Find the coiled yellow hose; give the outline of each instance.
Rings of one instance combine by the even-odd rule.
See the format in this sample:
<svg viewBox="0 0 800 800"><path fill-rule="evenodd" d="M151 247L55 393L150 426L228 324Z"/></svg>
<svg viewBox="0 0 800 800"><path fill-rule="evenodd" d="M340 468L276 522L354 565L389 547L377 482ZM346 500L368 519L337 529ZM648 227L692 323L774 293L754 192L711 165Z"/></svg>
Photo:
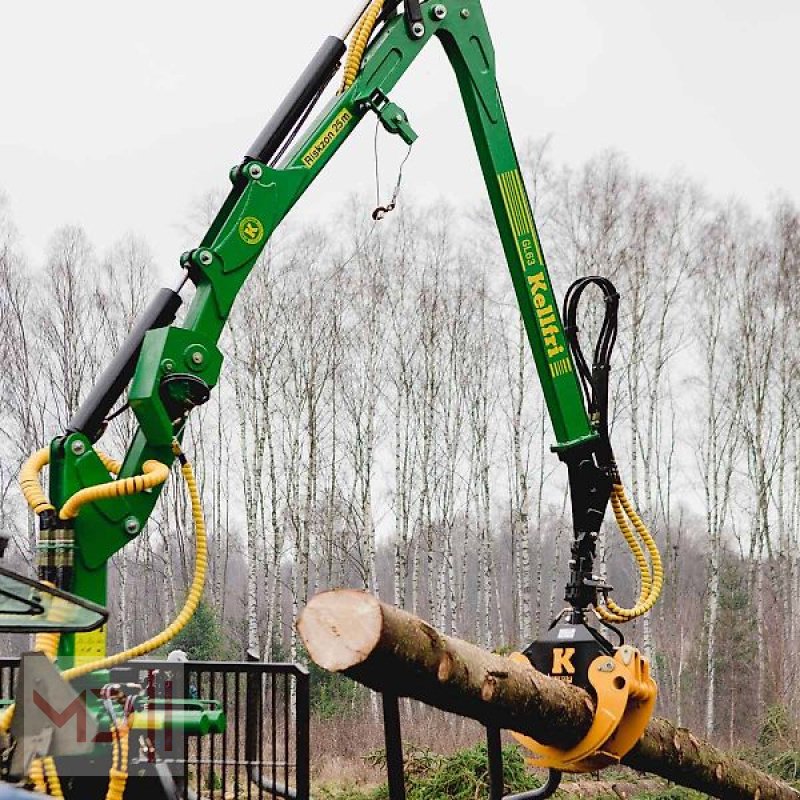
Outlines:
<svg viewBox="0 0 800 800"><path fill-rule="evenodd" d="M49 510L55 510L44 491L39 481L39 472L50 462L50 449L46 447L37 451L28 458L21 469L19 480L22 492L29 506L37 515Z"/></svg>
<svg viewBox="0 0 800 800"><path fill-rule="evenodd" d="M147 460L142 466L143 474L123 479L116 480L82 489L77 492L68 499L59 512L60 519L67 520L77 517L81 507L89 503L105 499L136 494L163 484L169 476L169 468L163 463L153 460Z"/></svg>
<svg viewBox="0 0 800 800"><path fill-rule="evenodd" d="M641 585L639 597L632 608L621 607L608 597L605 604L597 606L596 610L601 619L607 622L620 624L645 614L652 609L662 590L664 577L662 561L658 548L650 532L630 502L621 483L612 486L611 503L617 524L633 555L639 569ZM640 537L649 555L650 563L635 535ZM633 523L636 533L628 526L628 520Z"/></svg>
<svg viewBox="0 0 800 800"><path fill-rule="evenodd" d="M114 458L102 451L95 450L96 453L101 462L108 472L116 476L121 470L122 462Z"/></svg>
<svg viewBox="0 0 800 800"><path fill-rule="evenodd" d="M56 632L48 632L46 633L40 633L36 634L34 649L45 654L51 661L56 661L60 639L60 634Z"/></svg>
<svg viewBox="0 0 800 800"><path fill-rule="evenodd" d="M64 797L56 767L55 762L52 756L48 756L43 759L44 771L50 795L57 798L62 798Z"/></svg>
<svg viewBox="0 0 800 800"><path fill-rule="evenodd" d="M123 721L120 725L112 724L111 730L113 745L112 765L109 771L109 783L106 795L106 800L122 800L127 782L128 774L129 730L127 722Z"/></svg>
<svg viewBox="0 0 800 800"><path fill-rule="evenodd" d="M31 761L29 769L28 777L34 788L34 791L45 794L47 793L47 784L45 778L45 774L43 760L40 758L36 758Z"/></svg>
<svg viewBox="0 0 800 800"><path fill-rule="evenodd" d="M69 498L59 512L59 519L68 520L77 517L81 507L89 503L99 500L136 494L163 484L169 476L169 467L162 463L154 460L148 460L142 466L143 474L120 480L115 480L82 489ZM42 448L31 456L23 465L20 475L20 483L24 497L34 512L38 514L54 508L44 491L39 480L40 471L50 462L50 448ZM121 470L121 463L104 453L95 451L99 458L109 472L116 474Z"/></svg>
<svg viewBox="0 0 800 800"><path fill-rule="evenodd" d="M135 494L155 487L164 483L169 475L169 468L160 462L148 459L143 465L143 474L120 480L115 480L80 490L67 500L59 512L59 519L64 521L76 518L84 505L98 500ZM40 471L50 462L50 448L42 448L34 453L23 465L20 475L20 483L24 497L34 512L38 514L55 509L44 491L39 479ZM45 653L51 661L56 660L60 638L59 633L41 633L36 636L35 649ZM111 473L116 474L121 470L121 463L104 453L95 451L105 468ZM3 725L4 715L0 717L0 729Z"/></svg>
<svg viewBox="0 0 800 800"><path fill-rule="evenodd" d="M371 36L384 5L384 0L373 0L357 25L353 34L348 52L339 94L343 93L352 86L361 68L363 57Z"/></svg>

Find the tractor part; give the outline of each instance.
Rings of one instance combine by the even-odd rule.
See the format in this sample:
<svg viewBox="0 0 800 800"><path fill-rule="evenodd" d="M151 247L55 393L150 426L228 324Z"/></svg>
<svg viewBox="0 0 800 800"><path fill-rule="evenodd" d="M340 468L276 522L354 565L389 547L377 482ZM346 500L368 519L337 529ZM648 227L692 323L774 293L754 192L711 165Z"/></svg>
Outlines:
<svg viewBox="0 0 800 800"><path fill-rule="evenodd" d="M588 670L588 680L594 692L596 700L594 719L590 730L580 742L567 750L541 744L530 737L512 732L516 741L534 755L526 761L530 766L574 773L593 772L618 763L633 747L641 737L652 715L655 706L657 686L650 676L649 663L634 647L622 646L611 656L600 656L593 661ZM529 663L528 658L519 652L509 656L519 663Z"/></svg>
<svg viewBox="0 0 800 800"><path fill-rule="evenodd" d="M137 719L132 698L125 699L123 716L117 716L112 695L105 686L103 702L112 739L112 763L109 775L108 800L121 800L127 780L128 744L132 719L146 729L178 725L188 733L220 732L225 727L225 716L213 701L187 701L187 705L145 709ZM179 461L190 499L196 538L195 573L183 608L174 621L159 634L134 647L120 653L77 665L57 675L57 688L48 688L48 697L60 686L71 692L68 682L91 673L102 671L148 653L170 641L190 620L200 600L204 588L207 558L205 526L199 494L192 468L175 439L172 452ZM162 462L147 461L142 475L116 480L79 490L62 505L58 519L70 521L79 516L82 506L104 499L138 493L159 485L168 477L169 470ZM25 496L32 508L49 512L52 508L38 480L38 473L49 460L49 451L45 449L35 454L23 468ZM39 786L43 773L52 792L58 781L55 764L48 760L49 752L41 752L41 743L33 742L37 749L25 765L35 786ZM5 708L0 716L0 732L12 732L15 738L23 736L22 723L24 714L27 734L30 714L26 708L19 714L16 703ZM37 635L37 656L43 663L56 658L60 634L48 632ZM119 473L120 463L100 452L95 455L111 474ZM99 708L83 715L97 725Z"/></svg>
<svg viewBox="0 0 800 800"><path fill-rule="evenodd" d="M71 419L64 433L53 439L44 457L36 455L39 469L49 460L49 498L27 470L23 484L33 478L34 505L42 531L41 575L62 588L101 605L106 603L109 559L143 530L160 494L163 482L133 494L117 491L146 473L145 463L172 464L171 440L181 436L189 411L206 400L218 379L223 357L217 346L239 293L276 229L368 114L374 110L389 133L409 142L416 137L406 114L391 97L395 87L425 48L435 40L443 46L456 78L554 432L557 450L584 489L573 500L573 514L580 521L581 542L575 584L582 600L594 587L584 586L594 540L608 500L607 478L597 465L600 440L588 417L497 83L495 54L480 0L463 0L459 3L406 1L399 12L400 0L357 0L356 14L340 33L326 40L250 148L230 172L232 190L200 242L180 257L181 274L173 288L163 288L133 327L131 334ZM112 481L92 445L102 434L109 420L129 408L140 425ZM106 653L104 637L67 634L60 640L59 655L93 662ZM92 495L76 517L63 521L60 512L80 491L106 484L116 493ZM341 63L345 61L343 90L323 105L322 96ZM195 290L184 317L177 318L184 286ZM394 199L377 212L384 216ZM309 116L319 104L317 118Z"/></svg>
<svg viewBox="0 0 800 800"><path fill-rule="evenodd" d="M41 581L37 581L4 568L0 566L0 633L51 633L84 632L95 630L103 625L108 619L107 609Z"/></svg>
<svg viewBox="0 0 800 800"><path fill-rule="evenodd" d="M137 705L129 720L129 727L136 730L157 731L173 728L192 736L222 733L226 726L226 716L219 701L200 699L146 699Z"/></svg>

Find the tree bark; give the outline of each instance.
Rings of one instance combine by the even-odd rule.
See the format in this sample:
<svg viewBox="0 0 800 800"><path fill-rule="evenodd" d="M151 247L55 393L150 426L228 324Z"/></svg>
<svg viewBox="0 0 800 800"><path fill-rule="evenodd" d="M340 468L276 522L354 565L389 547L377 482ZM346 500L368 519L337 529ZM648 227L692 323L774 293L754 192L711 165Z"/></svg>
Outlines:
<svg viewBox="0 0 800 800"><path fill-rule="evenodd" d="M461 640L442 635L422 619L382 603L370 595L352 590L337 590L314 596L299 618L298 630L312 659L322 668L343 674L375 690L414 698L443 710L475 719L482 723L531 735L544 744L568 748L579 741L591 725L594 706L587 692ZM665 720L652 719L642 738L621 763L725 800L798 800L800 793L742 761L724 753Z"/></svg>

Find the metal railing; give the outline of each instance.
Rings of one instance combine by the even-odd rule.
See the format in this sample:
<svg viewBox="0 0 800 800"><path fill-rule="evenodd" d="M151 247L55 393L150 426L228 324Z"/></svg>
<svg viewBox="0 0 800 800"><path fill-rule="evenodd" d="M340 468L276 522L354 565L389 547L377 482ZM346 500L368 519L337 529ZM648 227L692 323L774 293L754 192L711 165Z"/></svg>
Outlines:
<svg viewBox="0 0 800 800"><path fill-rule="evenodd" d="M155 675L169 684L168 693L174 698L218 700L227 719L223 732L196 736L179 736L163 754L156 746L157 760L168 764L179 793L187 800L272 800L278 798L310 800L310 701L308 672L298 665L286 663L236 662L176 662L135 660L111 671L110 682L145 684ZM19 666L18 658L0 658L0 699L13 699ZM131 758L139 760L139 736L131 737Z"/></svg>

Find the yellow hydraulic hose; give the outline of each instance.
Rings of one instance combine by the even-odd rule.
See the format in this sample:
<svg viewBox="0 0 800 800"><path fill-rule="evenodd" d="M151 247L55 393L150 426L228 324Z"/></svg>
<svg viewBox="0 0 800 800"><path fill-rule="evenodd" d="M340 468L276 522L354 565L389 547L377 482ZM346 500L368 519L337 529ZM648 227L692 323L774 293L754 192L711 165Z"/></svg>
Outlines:
<svg viewBox="0 0 800 800"><path fill-rule="evenodd" d="M45 654L51 661L55 661L57 657L60 638L60 634L56 632L48 632L46 633L40 633L36 634L34 649Z"/></svg>
<svg viewBox="0 0 800 800"><path fill-rule="evenodd" d="M633 608L623 608L608 597L604 606L597 606L596 611L603 621L614 623L623 623L645 614L653 607L661 592L664 578L662 561L656 544L650 532L643 522L627 497L624 488L620 483L612 486L611 503L618 526L630 548L639 569L641 585L640 595ZM637 533L650 558L649 564L636 535ZM633 525L636 533L628 526L628 519Z"/></svg>
<svg viewBox="0 0 800 800"><path fill-rule="evenodd" d="M28 504L35 513L39 514L49 510L55 510L45 493L39 481L39 472L50 462L50 449L46 447L37 451L27 459L21 470L19 481L24 496Z"/></svg>
<svg viewBox="0 0 800 800"><path fill-rule="evenodd" d="M133 658L140 657L164 645L185 627L199 604L204 587L207 564L206 533L199 492L192 468L176 441L173 445L173 451L181 462L181 470L189 493L196 539L196 555L195 572L184 607L172 623L157 635L132 648L96 661L76 666L62 673L65 679L70 680L96 670L110 668ZM69 519L77 516L82 506L95 500L127 495L143 491L163 483L169 473L169 467L157 461L147 461L143 466L143 475L102 484L80 490L65 503L59 515L63 519ZM120 469L120 464L104 454L99 455L110 472ZM29 493L36 501L43 497L37 474L33 480L39 491ZM39 471L47 462L48 458L38 458L37 462ZM41 645L51 647L52 639L43 640ZM0 720L0 729L4 728Z"/></svg>
<svg viewBox="0 0 800 800"><path fill-rule="evenodd" d="M116 476L121 471L122 463L104 452L103 451L95 450L98 457L108 472Z"/></svg>
<svg viewBox="0 0 800 800"><path fill-rule="evenodd" d="M44 768L44 771L50 795L57 798L62 798L64 797L53 756L48 756L42 759Z"/></svg>
<svg viewBox="0 0 800 800"><path fill-rule="evenodd" d="M123 479L116 480L82 489L77 492L65 502L59 513L60 519L67 520L76 518L82 506L99 500L136 494L155 487L165 482L169 474L169 468L163 463L153 460L147 460L142 466L143 474Z"/></svg>
<svg viewBox="0 0 800 800"><path fill-rule="evenodd" d="M129 730L128 723L124 721L118 724L112 724L111 732L114 745L112 763L109 773L109 783L106 795L106 800L123 800L128 774Z"/></svg>
<svg viewBox="0 0 800 800"><path fill-rule="evenodd" d="M39 793L47 794L47 784L45 778L45 774L43 760L40 758L36 758L31 761L28 775L30 780L33 785L35 791Z"/></svg>
<svg viewBox="0 0 800 800"><path fill-rule="evenodd" d="M108 498L132 495L155 487L165 482L169 474L169 468L160 462L148 459L143 465L143 474L120 480L115 480L80 490L70 497L60 510L59 515L60 520L71 520L78 516L80 509L86 504ZM24 496L29 505L37 515L55 509L43 489L39 479L40 471L50 462L50 448L42 448L34 453L23 465L20 475L20 482ZM34 648L46 654L51 661L56 660L60 637L58 633L38 633ZM116 474L121 470L121 463L102 452L97 452L98 457L109 472ZM0 719L0 728L3 724L5 714Z"/></svg>
<svg viewBox="0 0 800 800"><path fill-rule="evenodd" d="M34 649L45 654L53 663L57 658L60 639L60 633L56 632L41 632L36 635ZM62 622L69 618L68 603L54 596L51 604L50 613L51 619L55 622ZM46 581L42 582L47 586L53 585Z"/></svg>
<svg viewBox="0 0 800 800"><path fill-rule="evenodd" d="M163 463L153 460L148 460L142 466L143 474L124 479L111 481L79 490L64 504L59 513L59 519L67 520L76 518L82 506L98 500L131 495L153 488L165 482L169 474L169 468ZM20 482L22 490L28 504L37 515L46 510L54 510L39 481L39 472L49 463L50 457L49 448L43 448L31 456L24 464L20 474ZM96 451L99 458L108 471L117 474L121 468L121 463L102 452Z"/></svg>
<svg viewBox="0 0 800 800"><path fill-rule="evenodd" d="M373 0L357 25L352 37L345 64L344 73L339 93L343 93L352 86L361 68L363 57L371 36L384 5L384 0Z"/></svg>

